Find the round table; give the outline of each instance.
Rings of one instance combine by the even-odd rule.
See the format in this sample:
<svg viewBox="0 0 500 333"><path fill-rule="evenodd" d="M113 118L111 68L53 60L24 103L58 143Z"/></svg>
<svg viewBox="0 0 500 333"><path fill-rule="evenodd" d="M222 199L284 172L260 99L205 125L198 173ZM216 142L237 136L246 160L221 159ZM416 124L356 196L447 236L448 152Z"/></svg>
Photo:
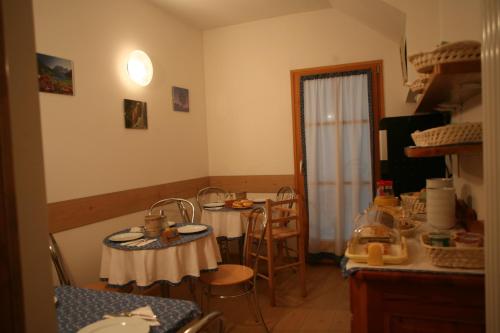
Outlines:
<svg viewBox="0 0 500 333"><path fill-rule="evenodd" d="M103 240L100 274L101 279L107 280L110 285L122 286L134 281L138 287L146 287L163 280L171 284L179 284L186 277L200 277L200 271L217 270L217 263L222 261L215 236L212 227L208 226L207 230L198 234L180 235L180 239L167 243L163 243L160 238L144 247L127 247L115 242L111 242L108 238L116 234L110 235ZM129 232L127 229L119 232Z"/></svg>

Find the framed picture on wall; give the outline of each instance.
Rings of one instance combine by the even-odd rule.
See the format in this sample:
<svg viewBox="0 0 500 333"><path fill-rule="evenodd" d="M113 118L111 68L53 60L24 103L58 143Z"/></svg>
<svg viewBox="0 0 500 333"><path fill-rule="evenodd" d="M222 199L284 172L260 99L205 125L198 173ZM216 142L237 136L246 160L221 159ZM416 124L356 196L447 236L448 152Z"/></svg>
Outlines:
<svg viewBox="0 0 500 333"><path fill-rule="evenodd" d="M173 86L172 88L172 92L173 110L176 111L189 112L189 90L187 89Z"/></svg>
<svg viewBox="0 0 500 333"><path fill-rule="evenodd" d="M138 101L134 100L124 99L124 108L125 124L125 128L136 129L148 129L147 112L147 106L146 102Z"/></svg>
<svg viewBox="0 0 500 333"><path fill-rule="evenodd" d="M402 37L400 44L400 53L401 65L403 81L404 84L408 82L408 75L407 56L407 48L406 37Z"/></svg>
<svg viewBox="0 0 500 333"><path fill-rule="evenodd" d="M43 92L67 95L74 95L73 88L73 65L71 60L61 58L45 54L37 53L38 77L39 87L39 91Z"/></svg>

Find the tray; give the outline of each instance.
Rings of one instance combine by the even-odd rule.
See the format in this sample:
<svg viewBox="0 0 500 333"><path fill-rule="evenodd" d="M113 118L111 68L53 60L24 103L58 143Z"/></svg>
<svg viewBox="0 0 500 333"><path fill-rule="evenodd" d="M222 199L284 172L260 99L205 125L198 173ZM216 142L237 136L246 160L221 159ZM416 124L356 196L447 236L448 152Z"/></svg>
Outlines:
<svg viewBox="0 0 500 333"><path fill-rule="evenodd" d="M399 264L404 262L408 260L408 254L407 245L405 237L401 237L401 243L397 244L391 244L390 249L390 254L383 255L382 257L384 264ZM368 254L364 253L364 244L360 244L349 241L345 254L345 256L357 263L367 263L368 258Z"/></svg>

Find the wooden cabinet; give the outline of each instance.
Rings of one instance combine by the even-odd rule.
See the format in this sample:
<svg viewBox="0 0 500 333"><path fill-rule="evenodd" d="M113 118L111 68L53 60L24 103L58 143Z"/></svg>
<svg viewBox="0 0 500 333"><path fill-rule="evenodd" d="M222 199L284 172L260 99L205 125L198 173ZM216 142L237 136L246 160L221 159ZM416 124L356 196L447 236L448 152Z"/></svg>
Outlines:
<svg viewBox="0 0 500 333"><path fill-rule="evenodd" d="M384 271L360 270L350 276L350 293L352 318L351 327L352 333L445 333L466 333L485 332L484 275L431 273Z"/></svg>

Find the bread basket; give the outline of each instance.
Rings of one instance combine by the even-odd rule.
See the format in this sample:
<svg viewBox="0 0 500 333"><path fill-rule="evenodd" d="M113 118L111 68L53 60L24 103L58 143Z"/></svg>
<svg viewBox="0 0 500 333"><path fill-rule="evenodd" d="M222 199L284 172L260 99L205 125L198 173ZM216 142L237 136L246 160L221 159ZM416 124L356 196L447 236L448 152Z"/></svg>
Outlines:
<svg viewBox="0 0 500 333"><path fill-rule="evenodd" d="M431 73L433 70L435 65L439 64L468 61L479 60L481 56L481 43L474 41L459 41L461 42L448 43L441 46L430 52L422 52L409 56L409 60L418 72L423 73Z"/></svg>
<svg viewBox="0 0 500 333"><path fill-rule="evenodd" d="M466 123L454 124L433 128L423 131L417 131L411 134L411 136L416 146L422 147L446 145L462 143L467 143L482 142L482 127L480 122L468 122Z"/></svg>

